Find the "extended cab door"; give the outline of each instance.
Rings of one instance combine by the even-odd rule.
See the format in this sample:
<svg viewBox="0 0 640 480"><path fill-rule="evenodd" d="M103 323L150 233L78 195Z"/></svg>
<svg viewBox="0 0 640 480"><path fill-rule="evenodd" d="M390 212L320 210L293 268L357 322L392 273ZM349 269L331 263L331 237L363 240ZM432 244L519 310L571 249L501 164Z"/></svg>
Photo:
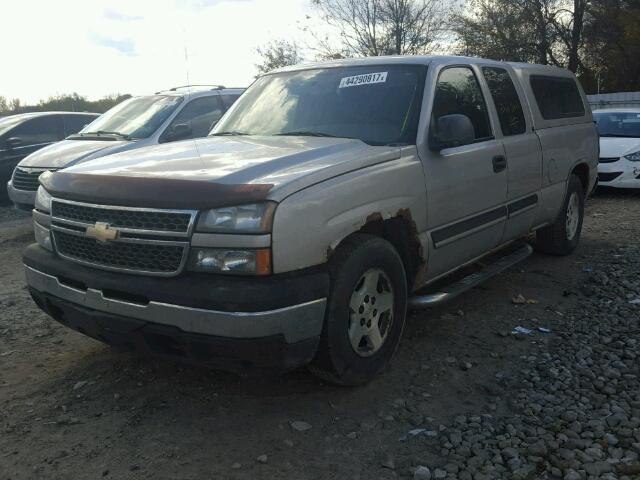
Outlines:
<svg viewBox="0 0 640 480"><path fill-rule="evenodd" d="M514 81L514 74L501 66L488 65L480 67L491 96L491 102L497 113L499 128L505 151L508 176L507 211L508 215L503 242L526 235L533 226L539 203L539 192L542 180L542 152L540 142L533 129L532 117L520 85Z"/></svg>
<svg viewBox="0 0 640 480"><path fill-rule="evenodd" d="M495 248L501 242L506 218L507 178L504 149L501 141L495 138L486 101L478 80L478 71L469 65L454 65L434 69L429 72L426 95L433 102L430 109L426 106L428 118L428 140L420 139L418 149L424 166L427 191L428 226L430 238L430 250L428 262L428 280L439 276ZM433 147L431 141L437 134L438 119L450 115L462 115L468 118L473 126L474 135L465 144L440 150Z"/></svg>

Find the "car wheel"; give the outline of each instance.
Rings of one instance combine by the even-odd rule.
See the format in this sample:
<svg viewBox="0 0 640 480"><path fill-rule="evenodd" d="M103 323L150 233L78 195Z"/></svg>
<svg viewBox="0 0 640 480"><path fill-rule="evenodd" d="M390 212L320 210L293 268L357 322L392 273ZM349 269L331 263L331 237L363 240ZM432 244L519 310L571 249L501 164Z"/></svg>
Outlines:
<svg viewBox="0 0 640 480"><path fill-rule="evenodd" d="M585 196L581 180L573 173L569 179L567 191L560 214L554 223L537 231L536 246L537 250L548 254L557 255L567 255L574 251L578 244L581 233L584 215L584 206Z"/></svg>
<svg viewBox="0 0 640 480"><path fill-rule="evenodd" d="M323 331L317 355L310 367L311 372L325 380L342 385L353 386L369 382L388 364L398 347L405 322L407 302L407 283L404 267L399 255L392 245L384 239L370 235L356 234L346 240L336 251L329 264L331 287Z"/></svg>

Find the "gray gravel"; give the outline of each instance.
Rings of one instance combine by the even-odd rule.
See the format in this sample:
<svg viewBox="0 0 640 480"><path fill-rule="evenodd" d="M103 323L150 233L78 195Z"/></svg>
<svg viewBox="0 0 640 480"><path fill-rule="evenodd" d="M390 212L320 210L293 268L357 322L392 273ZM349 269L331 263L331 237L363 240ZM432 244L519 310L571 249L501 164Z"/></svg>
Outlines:
<svg viewBox="0 0 640 480"><path fill-rule="evenodd" d="M441 427L439 438L428 443L428 449L440 456L439 466L446 472L438 478L467 480L512 479L562 479L566 480L609 479L631 480L640 478L640 367L640 305L635 302L640 296L640 243L634 243L614 249L600 263L586 265L583 269L588 278L581 288L582 295L577 307L563 314L564 319L554 341L547 347L524 357L527 366L513 376L496 375L496 383L510 394L505 399L512 414L497 416L486 414L457 416L453 423ZM423 465L414 470L414 478L429 478Z"/></svg>

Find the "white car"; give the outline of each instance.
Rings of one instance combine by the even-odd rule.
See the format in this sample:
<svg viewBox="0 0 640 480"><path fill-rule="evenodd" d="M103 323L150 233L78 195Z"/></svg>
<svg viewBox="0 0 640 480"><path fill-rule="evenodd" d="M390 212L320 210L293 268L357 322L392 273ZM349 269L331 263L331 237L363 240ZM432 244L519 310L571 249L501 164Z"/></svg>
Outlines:
<svg viewBox="0 0 640 480"><path fill-rule="evenodd" d="M623 188L640 188L640 109L609 109L607 110L597 110L593 112L600 136L600 156L598 170L599 186Z"/></svg>

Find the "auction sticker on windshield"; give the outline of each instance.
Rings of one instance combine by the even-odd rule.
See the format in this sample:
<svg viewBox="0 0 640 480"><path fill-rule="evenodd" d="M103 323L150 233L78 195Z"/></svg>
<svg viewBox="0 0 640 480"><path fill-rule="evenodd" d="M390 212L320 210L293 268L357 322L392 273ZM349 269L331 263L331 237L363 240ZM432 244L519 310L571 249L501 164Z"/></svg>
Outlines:
<svg viewBox="0 0 640 480"><path fill-rule="evenodd" d="M371 73L347 77L343 77L341 80L338 88L345 88L363 85L382 83L386 82L388 72L379 72L375 73Z"/></svg>

